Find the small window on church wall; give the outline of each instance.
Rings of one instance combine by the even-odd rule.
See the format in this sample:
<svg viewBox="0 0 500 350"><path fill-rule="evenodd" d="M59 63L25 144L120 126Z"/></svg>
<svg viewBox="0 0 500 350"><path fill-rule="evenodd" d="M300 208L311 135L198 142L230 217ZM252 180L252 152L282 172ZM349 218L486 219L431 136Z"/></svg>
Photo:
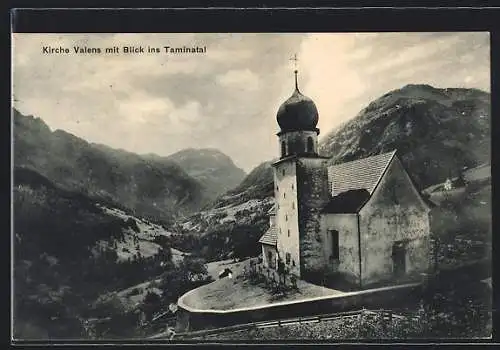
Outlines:
<svg viewBox="0 0 500 350"><path fill-rule="evenodd" d="M289 265L290 263L291 257L290 253L286 253L286 264Z"/></svg>
<svg viewBox="0 0 500 350"><path fill-rule="evenodd" d="M331 230L330 232L332 248L332 253L331 257L336 260L339 259L339 232L336 230Z"/></svg>
<svg viewBox="0 0 500 350"><path fill-rule="evenodd" d="M285 221L288 221L288 217L289 216L285 215Z"/></svg>
<svg viewBox="0 0 500 350"><path fill-rule="evenodd" d="M288 229L288 237L290 237L290 229Z"/></svg>
<svg viewBox="0 0 500 350"><path fill-rule="evenodd" d="M283 198L286 198L286 193L284 192L283 194Z"/></svg>
<svg viewBox="0 0 500 350"><path fill-rule="evenodd" d="M296 265L294 260L292 260L292 266L295 267Z"/></svg>
<svg viewBox="0 0 500 350"><path fill-rule="evenodd" d="M292 204L292 209L295 209L295 206L293 201Z"/></svg>
<svg viewBox="0 0 500 350"><path fill-rule="evenodd" d="M293 191L294 187L294 184L292 183L291 188Z"/></svg>
<svg viewBox="0 0 500 350"><path fill-rule="evenodd" d="M314 142L312 137L308 137L307 142L307 152L313 152L314 146Z"/></svg>

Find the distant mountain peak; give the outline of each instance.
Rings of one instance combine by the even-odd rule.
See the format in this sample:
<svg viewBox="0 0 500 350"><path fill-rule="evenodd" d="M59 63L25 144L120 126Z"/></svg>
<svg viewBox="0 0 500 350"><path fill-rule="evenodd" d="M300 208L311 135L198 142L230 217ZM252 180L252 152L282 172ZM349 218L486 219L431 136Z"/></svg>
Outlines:
<svg viewBox="0 0 500 350"><path fill-rule="evenodd" d="M411 84L407 84L401 88L401 90L410 89L421 89L436 90L436 88L428 84L419 83L421 84L409 83Z"/></svg>
<svg viewBox="0 0 500 350"><path fill-rule="evenodd" d="M231 158L221 151L215 148L188 148L179 151L164 158L179 164L191 176L203 182L209 190L217 196L238 186L244 178L246 174L242 169L236 166Z"/></svg>
<svg viewBox="0 0 500 350"><path fill-rule="evenodd" d="M182 156L219 156L224 157L231 161L232 163L232 159L227 155L218 149L216 148L195 148L189 147L191 148L186 148L176 152L167 157L172 158L174 158Z"/></svg>
<svg viewBox="0 0 500 350"><path fill-rule="evenodd" d="M88 142L64 130L51 131L41 119L23 116L19 111L14 111L14 164L18 167L26 167L35 171L62 188L110 200L132 210L139 215L169 221L176 215L189 213L199 209L215 196L210 197L203 184L189 175L177 163L163 160L158 161L144 158L134 153Z"/></svg>
<svg viewBox="0 0 500 350"><path fill-rule="evenodd" d="M119 203L130 209L137 211L137 215L144 215L169 220L174 216L188 214L199 209L228 190L237 186L245 176L244 171L235 166L231 158L215 148L191 149L183 150L169 157L164 157L152 154L142 156L122 149L115 149L106 145L88 142L64 130L58 129L52 132L42 119L31 116L26 117L14 108L14 162L16 166L25 166L36 171L54 183L64 188L107 198Z"/></svg>

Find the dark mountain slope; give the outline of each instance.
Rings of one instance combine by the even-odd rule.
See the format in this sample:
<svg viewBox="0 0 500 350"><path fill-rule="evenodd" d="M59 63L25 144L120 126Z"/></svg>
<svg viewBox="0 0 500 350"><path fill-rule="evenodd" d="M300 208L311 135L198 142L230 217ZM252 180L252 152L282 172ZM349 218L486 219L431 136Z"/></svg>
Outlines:
<svg viewBox="0 0 500 350"><path fill-rule="evenodd" d="M251 199L263 199L273 195L273 176L271 164L273 162L263 162L249 173L238 186L221 196L210 207L217 208L228 205L236 205L241 204Z"/></svg>
<svg viewBox="0 0 500 350"><path fill-rule="evenodd" d="M81 320L82 310L88 310L86 302L96 298L98 294L114 283L119 274L116 263L116 251L98 248L98 241L111 242L122 239L125 232L133 228L130 222L107 214L85 195L65 190L58 187L45 177L29 169L17 167L14 172L14 299L14 309L15 313L14 336L20 338L56 338L81 337L85 335Z"/></svg>
<svg viewBox="0 0 500 350"><path fill-rule="evenodd" d="M352 120L328 135L321 142L320 151L332 157L331 164L361 158L377 154L393 149L398 149L398 154L418 184L422 189L430 185L444 181L448 176L455 176L465 167L470 168L490 160L490 95L483 91L472 89L437 89L427 85L407 85L401 89L392 91L371 103Z"/></svg>
<svg viewBox="0 0 500 350"><path fill-rule="evenodd" d="M126 214L122 211L96 202L82 193L62 189L43 176L28 168L15 168L14 173L14 322L14 338L19 339L89 339L97 336L108 338L116 337L121 338L142 335L143 329L138 329L139 315L136 307L145 308L145 299L135 299L132 305L127 305L125 296L118 296L115 292L138 284L166 273L177 280L168 282L166 289L170 292L171 298L164 299L167 304L177 299L177 293L185 292L175 283L197 266L183 264L184 259L173 258L173 253L166 241L169 233L156 224ZM183 288L193 288L187 281ZM159 304L153 310L159 311Z"/></svg>
<svg viewBox="0 0 500 350"><path fill-rule="evenodd" d="M198 181L190 176L175 162L166 160L159 162L149 159L145 159L135 154L121 150L117 150L101 145L91 144L73 135L61 130L52 131L41 119L22 115L14 109L14 165L35 170L57 184L67 189L81 192L93 197L105 198L132 210L135 214L148 217L153 217L168 221L176 216L196 211L210 200L206 193L206 187Z"/></svg>
<svg viewBox="0 0 500 350"><path fill-rule="evenodd" d="M239 186L220 197L209 207L183 220L176 230L179 234L176 243L180 249L196 251L208 260L222 259L231 256L243 257L257 254L260 250L258 240L268 225L268 219L266 214L273 205L273 183L271 162L264 162L253 170L243 181Z"/></svg>

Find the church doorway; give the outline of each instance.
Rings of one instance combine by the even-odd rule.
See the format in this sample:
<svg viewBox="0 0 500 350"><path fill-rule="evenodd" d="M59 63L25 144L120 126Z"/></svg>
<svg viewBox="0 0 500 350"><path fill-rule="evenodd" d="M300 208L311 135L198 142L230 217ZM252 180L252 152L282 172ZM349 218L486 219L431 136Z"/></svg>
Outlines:
<svg viewBox="0 0 500 350"><path fill-rule="evenodd" d="M330 230L331 248L332 249L330 258L334 261L338 261L339 259L339 232L336 230Z"/></svg>
<svg viewBox="0 0 500 350"><path fill-rule="evenodd" d="M393 273L395 277L400 277L404 275L406 271L406 248L404 242L400 241L399 242L395 242L392 248L393 269Z"/></svg>

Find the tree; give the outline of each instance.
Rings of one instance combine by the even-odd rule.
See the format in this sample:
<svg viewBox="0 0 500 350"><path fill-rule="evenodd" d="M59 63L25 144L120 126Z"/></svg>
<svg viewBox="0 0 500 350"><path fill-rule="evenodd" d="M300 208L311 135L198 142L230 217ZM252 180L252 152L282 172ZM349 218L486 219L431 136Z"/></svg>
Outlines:
<svg viewBox="0 0 500 350"><path fill-rule="evenodd" d="M162 291L162 295L165 299L165 301L176 301L180 296L200 283L203 283L209 281L208 273L204 261L199 258L193 258L187 255L177 268L173 263L169 264L165 267L165 271L161 276L160 288Z"/></svg>
<svg viewBox="0 0 500 350"><path fill-rule="evenodd" d="M461 187L466 186L467 182L466 182L464 174L462 170L460 170L457 178L454 182L454 186L457 187Z"/></svg>
<svg viewBox="0 0 500 350"><path fill-rule="evenodd" d="M180 266L182 272L186 274L187 280L192 282L197 281L203 281L208 277L208 273L207 268L203 259L199 258L194 258L189 256L185 256Z"/></svg>
<svg viewBox="0 0 500 350"><path fill-rule="evenodd" d="M165 263L173 261L172 260L172 253L171 248L168 247L166 248L161 247L159 251L157 255L156 254L156 259L158 259L158 261Z"/></svg>
<svg viewBox="0 0 500 350"><path fill-rule="evenodd" d="M291 283L293 288L295 289L299 288L297 286L297 278L293 273L291 276Z"/></svg>
<svg viewBox="0 0 500 350"><path fill-rule="evenodd" d="M279 283L280 287L281 285L285 286L286 282L285 283L286 275L286 268L284 263L282 259L278 255L278 269L277 269L279 277Z"/></svg>
<svg viewBox="0 0 500 350"><path fill-rule="evenodd" d="M238 259L242 259L246 257L248 254L248 245L245 241L241 240L237 240L235 243L233 251L234 253L234 260Z"/></svg>
<svg viewBox="0 0 500 350"><path fill-rule="evenodd" d="M168 269L161 275L159 288L162 290L162 296L165 302L171 302L176 301L186 288L188 281L182 277L184 277L180 272L173 268L172 269Z"/></svg>
<svg viewBox="0 0 500 350"><path fill-rule="evenodd" d="M159 308L161 303L161 299L160 295L157 294L152 291L148 291L144 299L143 306L143 310L146 316L146 320L150 321L151 320L154 313Z"/></svg>

